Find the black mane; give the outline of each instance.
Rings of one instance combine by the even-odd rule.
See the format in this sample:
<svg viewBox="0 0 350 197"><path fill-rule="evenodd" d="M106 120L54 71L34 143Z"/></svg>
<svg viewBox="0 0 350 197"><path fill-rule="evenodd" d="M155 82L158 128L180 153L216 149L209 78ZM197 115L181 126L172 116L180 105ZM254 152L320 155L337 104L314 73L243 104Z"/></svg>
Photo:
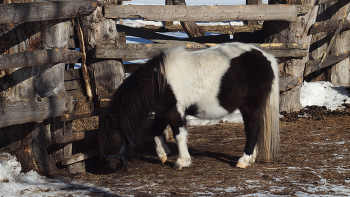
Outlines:
<svg viewBox="0 0 350 197"><path fill-rule="evenodd" d="M165 86L165 79L164 66L165 54L161 53L148 61L147 60L146 64L139 68L123 82L113 95L108 107L107 115L112 114L118 120L115 120L119 126L121 131L126 135L137 142L137 134L138 128L142 125L144 121L154 109L156 96L160 93Z"/></svg>

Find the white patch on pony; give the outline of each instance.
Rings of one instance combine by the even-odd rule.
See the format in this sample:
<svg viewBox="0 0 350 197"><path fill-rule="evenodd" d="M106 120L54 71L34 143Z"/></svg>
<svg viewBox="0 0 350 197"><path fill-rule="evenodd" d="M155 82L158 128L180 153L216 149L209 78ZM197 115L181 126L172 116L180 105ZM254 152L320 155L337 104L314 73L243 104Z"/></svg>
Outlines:
<svg viewBox="0 0 350 197"><path fill-rule="evenodd" d="M219 90L222 78L230 66L231 59L239 56L245 52L250 51L254 48L254 46L240 43L228 43L198 51L186 51L184 47L180 47L172 49L166 50L165 69L165 73L167 73L167 80L173 91L177 101L177 108L182 117L184 117L186 108L194 104L198 107L198 113L196 116L203 119L216 119L227 115L230 113L221 106L217 97Z"/></svg>
<svg viewBox="0 0 350 197"><path fill-rule="evenodd" d="M180 127L179 129L179 133L180 134L176 135L176 140L179 152L179 156L175 164L175 167L177 167L180 169L183 167L188 167L191 163L191 159L190 155L188 151L187 142L187 137L188 133L185 127Z"/></svg>
<svg viewBox="0 0 350 197"><path fill-rule="evenodd" d="M154 137L156 148L156 150L157 154L163 164L166 161L167 157L171 152L167 145L165 143L163 139L163 137L161 134L160 136L156 136Z"/></svg>
<svg viewBox="0 0 350 197"><path fill-rule="evenodd" d="M257 155L257 146L255 146L254 150L252 155L246 155L244 152L243 155L238 161L236 167L243 168L247 168L245 167L249 166L254 163Z"/></svg>

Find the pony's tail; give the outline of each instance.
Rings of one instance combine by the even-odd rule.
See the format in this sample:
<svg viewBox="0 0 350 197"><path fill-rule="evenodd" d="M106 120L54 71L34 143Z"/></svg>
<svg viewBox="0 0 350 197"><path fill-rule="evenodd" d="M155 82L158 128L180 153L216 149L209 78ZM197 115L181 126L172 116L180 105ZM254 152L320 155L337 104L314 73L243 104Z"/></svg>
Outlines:
<svg viewBox="0 0 350 197"><path fill-rule="evenodd" d="M276 59L271 56L267 58L270 60L272 69L274 73L274 77L271 90L269 94L265 105L262 114L260 124L260 130L258 144L257 144L259 159L263 160L268 161L275 159L278 153L279 145L279 86L279 72Z"/></svg>

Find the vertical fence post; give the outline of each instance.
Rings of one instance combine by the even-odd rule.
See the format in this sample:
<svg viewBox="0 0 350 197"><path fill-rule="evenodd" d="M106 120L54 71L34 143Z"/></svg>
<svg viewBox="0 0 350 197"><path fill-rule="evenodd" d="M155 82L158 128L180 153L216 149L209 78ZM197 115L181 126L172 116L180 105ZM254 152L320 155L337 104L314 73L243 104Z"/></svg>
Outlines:
<svg viewBox="0 0 350 197"><path fill-rule="evenodd" d="M103 44L118 44L118 33L116 27L116 22L113 20L104 18L103 13L102 7L99 5L92 15L80 18L80 23L82 27L82 31L84 36L85 46L87 53L87 66L89 71L91 82L92 90L94 98L95 107L100 107L100 100L106 97L110 97L115 91L123 81L125 78L125 74L123 65L120 60L115 59L109 60L103 60L94 58L94 53L96 45Z"/></svg>
<svg viewBox="0 0 350 197"><path fill-rule="evenodd" d="M246 0L246 5L260 5L262 4L262 0ZM259 23L259 21L258 20L255 20L251 21L246 21L244 22L248 25L258 25Z"/></svg>
<svg viewBox="0 0 350 197"><path fill-rule="evenodd" d="M297 21L293 22L275 21L265 21L263 27L262 32L264 36L264 42L269 43L299 43L306 44L309 50L312 36L308 34L308 30L311 25L316 21L318 6L319 5L315 5L317 0L308 0L301 2L298 0L294 0L292 1L288 1L288 3L293 4L314 5L315 6L311 6L309 12L305 15L299 16ZM297 58L281 58L281 63L279 66L281 71L285 72L286 74L300 79L298 80L302 82L304 71L305 65L309 58L309 56L305 57L296 59ZM296 111L300 110L302 107L300 101L300 89L302 84L299 84L293 89L282 93L280 99L280 111L285 111L289 112ZM280 0L270 0L269 3L270 4L280 3Z"/></svg>

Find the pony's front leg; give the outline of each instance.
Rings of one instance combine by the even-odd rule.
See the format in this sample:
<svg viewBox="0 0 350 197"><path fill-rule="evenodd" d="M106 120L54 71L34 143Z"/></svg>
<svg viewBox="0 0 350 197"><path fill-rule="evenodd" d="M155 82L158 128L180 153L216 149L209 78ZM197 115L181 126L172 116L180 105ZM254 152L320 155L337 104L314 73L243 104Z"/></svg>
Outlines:
<svg viewBox="0 0 350 197"><path fill-rule="evenodd" d="M174 168L181 170L184 167L189 167L189 166L191 163L191 159L190 155L188 151L187 142L187 137L188 133L186 127L184 126L182 127L180 127L176 130L177 129L173 129L173 130L178 148L179 152L179 156L175 164ZM176 132L176 136L174 130L178 132Z"/></svg>
<svg viewBox="0 0 350 197"><path fill-rule="evenodd" d="M157 154L162 164L164 164L165 163L167 159L167 155L171 154L171 152L167 145L165 144L164 140L163 135L159 135L154 137L155 141L156 149Z"/></svg>
<svg viewBox="0 0 350 197"><path fill-rule="evenodd" d="M154 134L155 146L157 154L162 164L164 164L165 163L167 159L167 155L171 154L171 152L167 145L165 144L163 136L163 133L167 125L167 122L162 116L156 115L153 122L152 126L152 130Z"/></svg>

